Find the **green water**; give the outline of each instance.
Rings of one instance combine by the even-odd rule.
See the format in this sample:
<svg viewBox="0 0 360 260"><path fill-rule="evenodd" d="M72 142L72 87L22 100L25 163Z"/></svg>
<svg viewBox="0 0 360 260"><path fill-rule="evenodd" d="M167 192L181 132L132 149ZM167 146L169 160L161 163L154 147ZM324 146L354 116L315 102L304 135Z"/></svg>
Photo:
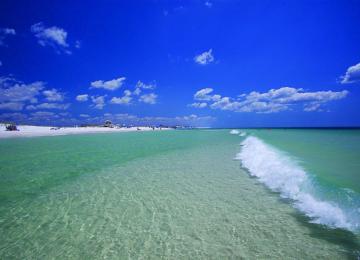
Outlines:
<svg viewBox="0 0 360 260"><path fill-rule="evenodd" d="M273 130L253 130L247 131L259 137L270 144L278 148L291 154L299 159L301 164L307 171L316 175L317 179L325 185L331 185L335 187L349 189L360 193L360 130L343 130L333 129L326 130L308 129L304 130L298 129L277 129Z"/></svg>
<svg viewBox="0 0 360 260"><path fill-rule="evenodd" d="M272 192L241 169L239 162L232 159L240 150L239 142L244 138L229 134L229 130L195 131L174 131L81 135L0 140L0 259L125 259L129 258L208 259L238 258L255 259L356 259L359 248L359 239L356 233L309 223L308 218L294 209L288 201L280 199L279 194ZM336 182L336 174L327 177L323 172L325 182ZM345 188L348 182L343 182Z"/></svg>

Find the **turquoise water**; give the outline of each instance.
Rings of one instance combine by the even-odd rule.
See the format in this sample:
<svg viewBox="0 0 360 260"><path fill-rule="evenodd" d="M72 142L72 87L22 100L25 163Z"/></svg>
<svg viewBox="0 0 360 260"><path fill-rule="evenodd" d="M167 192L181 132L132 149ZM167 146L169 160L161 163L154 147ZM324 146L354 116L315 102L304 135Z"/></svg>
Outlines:
<svg viewBox="0 0 360 260"><path fill-rule="evenodd" d="M350 143L342 145L340 141L329 148L317 143L319 136L327 136L328 132L313 132L306 130L289 130L285 134L278 130L243 130L248 136L230 135L228 130L195 130L191 131L174 131L80 135L0 140L0 259L54 258L58 259L147 258L195 259L208 258L315 259L357 258L359 251L359 236L355 226L357 216L354 210L357 205L359 164L355 161L359 154L359 132L340 133L342 137L350 136ZM317 200L337 206L350 225L338 228L330 220L329 225L316 223L319 217L310 215L296 204L299 197L289 197L282 187L290 182L282 181L282 185L273 187L257 175L255 164L246 157L251 147L258 151L257 140L265 145L265 153L254 153L252 157L262 159L261 155L267 154L287 164L279 169L300 168L294 173L305 172L311 181L311 186L302 188ZM341 198L334 196L332 190L350 197L354 203L347 203L342 209ZM312 144L309 154L302 149L300 137ZM324 164L313 157L314 147L320 149ZM342 175L335 169L346 169L346 175ZM334 148L342 155L330 157L334 152ZM327 159L331 161L331 165L326 164Z"/></svg>
<svg viewBox="0 0 360 260"><path fill-rule="evenodd" d="M275 130L251 130L247 132L253 136L246 141L248 146L242 150L248 149L248 158L244 158L248 164L255 163L259 165L266 165L265 171L260 174L259 168L253 167L253 175L260 177L267 186L281 193L285 197L293 199L300 203L301 211L312 217L315 222L331 226L344 228L356 232L360 232L360 130L323 130L309 129L305 130L293 129L277 129ZM255 149L259 149L263 156L260 155L256 158L263 158L265 162L256 161L251 157ZM270 155L268 149L274 149L274 156L269 163ZM264 146L260 150L257 141L263 142Z"/></svg>

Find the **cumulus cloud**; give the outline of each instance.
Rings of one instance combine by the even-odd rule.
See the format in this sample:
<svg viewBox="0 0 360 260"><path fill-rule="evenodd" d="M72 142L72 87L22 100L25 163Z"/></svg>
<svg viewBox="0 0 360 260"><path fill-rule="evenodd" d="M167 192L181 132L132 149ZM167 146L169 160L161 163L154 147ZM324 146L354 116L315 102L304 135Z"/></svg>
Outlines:
<svg viewBox="0 0 360 260"><path fill-rule="evenodd" d="M194 103L187 105L190 107L200 108L204 108L207 107L207 103L203 102L194 102Z"/></svg>
<svg viewBox="0 0 360 260"><path fill-rule="evenodd" d="M111 104L126 105L132 104L133 99L134 101L133 96L139 96L142 91L152 90L157 86L154 84L146 84L140 81L137 82L137 83L134 91L126 90L124 91L124 95L121 97L113 97L110 101ZM154 93L147 93L149 94L144 94L140 96L137 100L144 103L151 104L156 104L157 95Z"/></svg>
<svg viewBox="0 0 360 260"><path fill-rule="evenodd" d="M135 96L141 95L139 94L143 91L141 90L152 90L156 88L156 83L150 83L146 84L139 80L136 85L135 88L135 89L132 94L137 95Z"/></svg>
<svg viewBox="0 0 360 260"><path fill-rule="evenodd" d="M2 33L6 35L15 35L16 33L15 29L9 28L2 28L0 31Z"/></svg>
<svg viewBox="0 0 360 260"><path fill-rule="evenodd" d="M121 77L107 81L99 80L91 82L91 88L102 88L108 90L112 90L112 91L117 89L121 87L123 84L126 78L124 77Z"/></svg>
<svg viewBox="0 0 360 260"><path fill-rule="evenodd" d="M45 121L47 125L48 124L52 124L56 119L56 122L59 122L70 125L69 124L73 125L72 119L68 117L70 116L70 114L66 112L56 113L48 111L37 111L28 114L16 112L10 113L0 113L0 120L5 121L12 121L17 123L18 124L44 124Z"/></svg>
<svg viewBox="0 0 360 260"><path fill-rule="evenodd" d="M133 92L133 94L137 96L141 94L142 90L140 88L136 88Z"/></svg>
<svg viewBox="0 0 360 260"><path fill-rule="evenodd" d="M92 96L91 99L92 103L93 101L93 106L92 106L93 108L101 110L105 105L105 97L107 96Z"/></svg>
<svg viewBox="0 0 360 260"><path fill-rule="evenodd" d="M13 112L11 113L0 113L0 120L5 121L25 121L27 118L26 114L21 113L17 112Z"/></svg>
<svg viewBox="0 0 360 260"><path fill-rule="evenodd" d="M36 97L41 93L39 92L45 88L45 83L40 81L28 84L25 84L13 78L7 77L0 77L0 102L10 101L11 102L24 102L22 101L38 102Z"/></svg>
<svg viewBox="0 0 360 260"><path fill-rule="evenodd" d="M28 84L26 84L11 77L0 77L0 109L5 110L14 110L18 111L21 110L26 106L27 109L67 109L70 104L50 103L45 102L41 104L35 105L38 101L39 97L45 101L55 102L63 101L65 95L54 88L50 89L45 89L46 83L39 81Z"/></svg>
<svg viewBox="0 0 360 260"><path fill-rule="evenodd" d="M130 96L125 95L122 97L113 97L110 101L111 104L128 105L131 103L132 97Z"/></svg>
<svg viewBox="0 0 360 260"><path fill-rule="evenodd" d="M10 35L16 35L16 33L15 29L9 28L0 28L0 46L5 46L5 41L4 43L5 38L6 38Z"/></svg>
<svg viewBox="0 0 360 260"><path fill-rule="evenodd" d="M82 95L78 95L76 96L76 100L80 102L86 102L88 100L89 96L88 94L80 94Z"/></svg>
<svg viewBox="0 0 360 260"><path fill-rule="evenodd" d="M39 111L31 113L32 116L40 118L45 117L47 118L52 117L56 115L54 112L42 111Z"/></svg>
<svg viewBox="0 0 360 260"><path fill-rule="evenodd" d="M131 96L132 94L133 93L129 90L125 90L124 93L125 96Z"/></svg>
<svg viewBox="0 0 360 260"><path fill-rule="evenodd" d="M148 93L150 94L145 94L141 96L140 95L139 101L144 103L151 104L156 104L157 99L157 95L154 93Z"/></svg>
<svg viewBox="0 0 360 260"><path fill-rule="evenodd" d="M209 94L213 92L213 89L211 88L205 88L198 91L194 94L194 99L200 101L218 101L221 97L222 96L215 94L216 95L211 95Z"/></svg>
<svg viewBox="0 0 360 260"><path fill-rule="evenodd" d="M45 97L45 99L52 102L63 101L64 99L64 94L59 92L59 91L53 88L54 89L49 90L45 90L42 92Z"/></svg>
<svg viewBox="0 0 360 260"><path fill-rule="evenodd" d="M152 83L146 84L141 81L138 81L136 85L136 88L144 89L148 89L152 90L156 88L156 83Z"/></svg>
<svg viewBox="0 0 360 260"><path fill-rule="evenodd" d="M69 108L70 104L51 103L50 103L41 103L43 104L31 105L26 106L26 109L29 110L46 109L54 109L65 110Z"/></svg>
<svg viewBox="0 0 360 260"><path fill-rule="evenodd" d="M214 61L214 57L212 53L212 49L208 50L210 51L206 51L194 57L194 61L199 64L202 65L206 65Z"/></svg>
<svg viewBox="0 0 360 260"><path fill-rule="evenodd" d="M37 101L37 97L44 88L46 83L40 81L28 84L25 84L13 78L7 77L0 77L0 109L13 110L22 110L25 102L36 103Z"/></svg>
<svg viewBox="0 0 360 260"><path fill-rule="evenodd" d="M19 111L23 109L24 105L23 103L17 102L2 102L4 103L0 103L0 110L8 110Z"/></svg>
<svg viewBox="0 0 360 260"><path fill-rule="evenodd" d="M278 89L272 89L267 92L262 93L254 91L248 94L241 95L236 98L227 97L223 97L220 95L210 95L214 90L210 88L201 89L194 94L194 100L207 101L206 105L198 105L198 103L194 103L189 106L191 106L200 108L208 106L213 109L217 109L238 112L274 113L291 109L298 104L302 104L304 111L310 112L311 111L321 111L321 107L328 102L345 98L350 93L346 90L337 92L335 91L323 91L307 92L300 88L283 87Z"/></svg>
<svg viewBox="0 0 360 260"><path fill-rule="evenodd" d="M185 116L167 117L160 117L162 116L154 117L137 117L139 116L123 113L117 114L105 113L103 118L104 119L96 118L96 120L102 121L105 119L109 119L113 122L122 124L123 123L127 124L140 125L157 125L161 124L166 125L179 125L200 126L209 126L217 119L210 116L200 116L193 114Z"/></svg>
<svg viewBox="0 0 360 260"><path fill-rule="evenodd" d="M352 66L351 66L348 68L344 76L341 77L341 84L345 84L359 82L360 80L360 63L357 64Z"/></svg>
<svg viewBox="0 0 360 260"><path fill-rule="evenodd" d="M49 46L55 49L57 53L63 52L67 54L71 54L67 40L68 33L62 28L54 26L50 27L45 27L43 23L39 22L31 26L31 32L33 32L38 41L39 44L44 47Z"/></svg>
<svg viewBox="0 0 360 260"><path fill-rule="evenodd" d="M113 97L110 101L111 104L125 105L129 105L131 103L132 97L131 98L132 92L129 90L125 90L124 92L124 96L122 97Z"/></svg>

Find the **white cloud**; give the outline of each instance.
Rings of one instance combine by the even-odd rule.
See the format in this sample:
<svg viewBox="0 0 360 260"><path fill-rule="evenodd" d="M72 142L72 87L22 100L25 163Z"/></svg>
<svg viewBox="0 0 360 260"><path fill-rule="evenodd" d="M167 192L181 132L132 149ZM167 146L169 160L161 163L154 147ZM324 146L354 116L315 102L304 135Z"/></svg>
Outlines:
<svg viewBox="0 0 360 260"><path fill-rule="evenodd" d="M0 113L0 120L9 121L22 121L26 120L27 116L25 114L17 112L12 112L14 113Z"/></svg>
<svg viewBox="0 0 360 260"><path fill-rule="evenodd" d="M125 105L129 105L131 103L132 97L128 96L124 95L126 96L120 97L113 97L110 101L110 103L114 104Z"/></svg>
<svg viewBox="0 0 360 260"><path fill-rule="evenodd" d="M38 98L43 94L45 100L50 101L63 101L64 98L63 93L58 92L58 90L54 89L45 90L45 83L40 81L35 82L28 84L22 82L10 77L0 77L0 109L13 110L22 110L25 105L27 109L61 109L66 110L69 106L69 104L49 103L45 103L34 105L38 102Z"/></svg>
<svg viewBox="0 0 360 260"><path fill-rule="evenodd" d="M190 107L200 108L204 108L207 107L207 103L203 102L194 102L194 103L187 105Z"/></svg>
<svg viewBox="0 0 360 260"><path fill-rule="evenodd" d="M165 117L160 116L156 117L137 117L139 116L124 113L118 114L114 114L106 113L104 115L104 119L109 119L115 123L121 123L137 125L158 125L160 124L173 126L176 125L202 126L209 126L217 119L210 116L198 116L193 114L187 116ZM103 119L96 118L98 120L103 121Z"/></svg>
<svg viewBox="0 0 360 260"><path fill-rule="evenodd" d="M31 26L31 33L32 31L37 39L38 39L38 43L42 46L50 46L54 48L58 53L62 51L68 54L71 54L71 51L69 49L69 45L67 42L67 37L68 33L63 29L59 27L54 26L46 28L42 22L35 24Z"/></svg>
<svg viewBox="0 0 360 260"><path fill-rule="evenodd" d="M132 94L138 96L141 94L142 90L152 90L156 88L156 83L152 83L146 84L139 80L136 85L135 88L135 89Z"/></svg>
<svg viewBox="0 0 360 260"><path fill-rule="evenodd" d="M216 101L220 100L221 96L219 95L208 95L213 92L213 89L211 88L205 88L198 91L194 94L194 99L200 101Z"/></svg>
<svg viewBox="0 0 360 260"><path fill-rule="evenodd" d="M306 104L304 106L304 111L309 112L318 111L322 111L322 109L320 109L321 104L316 102L312 103Z"/></svg>
<svg viewBox="0 0 360 260"><path fill-rule="evenodd" d="M80 114L79 116L83 118L88 118L91 117L87 114Z"/></svg>
<svg viewBox="0 0 360 260"><path fill-rule="evenodd" d="M37 111L29 114L19 113L20 112L12 113L0 113L0 120L17 122L15 123L20 124L45 124L43 123L50 124L54 121L50 122L50 120L56 119L57 122L61 122L69 124L70 122L72 123L70 118L64 118L66 117L70 115L70 114L66 112L56 113L48 111Z"/></svg>
<svg viewBox="0 0 360 260"><path fill-rule="evenodd" d="M341 79L342 79L340 83L343 84L359 82L360 80L360 63L357 64L352 66L351 66L348 68L344 76L341 77Z"/></svg>
<svg viewBox="0 0 360 260"><path fill-rule="evenodd" d="M16 33L15 29L9 28L2 28L1 31L3 34L11 35L15 35Z"/></svg>
<svg viewBox="0 0 360 260"><path fill-rule="evenodd" d="M139 80L133 92L132 92L128 89L124 91L124 96L120 97L113 97L110 101L111 104L130 105L133 100L133 95L135 96L139 96L142 91L142 89L144 90L148 90L156 88L154 84L145 84L140 81ZM154 93L148 93L150 94L145 94L141 95L138 99L139 102L141 102L149 104L156 104L157 95Z"/></svg>
<svg viewBox="0 0 360 260"><path fill-rule="evenodd" d="M119 77L121 78L114 79L107 81L99 80L92 82L91 83L91 87L94 88L102 88L108 90L115 90L121 87L123 84L126 78L124 77Z"/></svg>
<svg viewBox="0 0 360 260"><path fill-rule="evenodd" d="M79 49L80 47L81 49L81 42L77 40L76 42L75 40L75 48Z"/></svg>
<svg viewBox="0 0 360 260"><path fill-rule="evenodd" d="M81 94L83 95L78 95L76 96L76 100L80 102L86 102L88 100L89 96L88 94Z"/></svg>
<svg viewBox="0 0 360 260"><path fill-rule="evenodd" d="M8 110L19 111L23 109L24 105L23 103L17 102L2 102L4 103L0 103L0 110Z"/></svg>
<svg viewBox="0 0 360 260"><path fill-rule="evenodd" d="M67 112L62 112L58 113L60 116L67 116L71 115Z"/></svg>
<svg viewBox="0 0 360 260"><path fill-rule="evenodd" d="M93 103L93 108L102 110L105 105L105 97L107 96L92 96L91 99Z"/></svg>
<svg viewBox="0 0 360 260"><path fill-rule="evenodd" d="M133 92L133 94L137 96L141 94L141 92L142 92L140 88L136 88Z"/></svg>
<svg viewBox="0 0 360 260"><path fill-rule="evenodd" d="M157 95L153 93L149 93L151 94L145 94L141 96L140 95L139 101L144 103L151 104L156 104Z"/></svg>
<svg viewBox="0 0 360 260"><path fill-rule="evenodd" d="M110 101L111 104L128 105L131 104L132 99L131 94L132 96L132 92L129 90L125 90L124 92L124 96L122 97L113 97Z"/></svg>
<svg viewBox="0 0 360 260"><path fill-rule="evenodd" d="M54 89L49 90L45 90L42 92L46 99L47 100L52 102L63 101L64 97L64 94L59 92L57 91L59 90L57 90L53 88Z"/></svg>
<svg viewBox="0 0 360 260"><path fill-rule="evenodd" d="M205 4L206 7L211 8L213 4L209 1L206 1Z"/></svg>
<svg viewBox="0 0 360 260"><path fill-rule="evenodd" d="M194 57L194 61L199 64L202 65L206 65L214 61L214 57L212 53L212 49L208 50L210 51L206 51Z"/></svg>
<svg viewBox="0 0 360 260"><path fill-rule="evenodd" d="M40 93L40 91L44 89L46 83L39 81L29 84L25 84L12 78L6 77L0 77L0 102L10 101L11 102L21 102L25 101L36 102L36 98Z"/></svg>
<svg viewBox="0 0 360 260"><path fill-rule="evenodd" d="M333 91L325 91L305 92L302 88L298 89L289 87L284 87L277 89L272 89L267 92L262 93L254 91L248 94L242 94L235 99L230 97L222 97L219 95L210 95L214 90L210 88L202 89L195 93L194 99L197 100L207 101L210 108L238 112L272 113L289 110L290 109L298 104L303 104L304 111L321 111L321 107L328 102L345 98L350 93L346 90L337 92ZM200 103L194 103L189 106L201 108Z"/></svg>
<svg viewBox="0 0 360 260"><path fill-rule="evenodd" d="M233 103L233 106L230 105L229 109L235 109L236 112L247 112L266 113L274 113L284 111L288 109L289 108L287 105L270 102L256 101L252 102L247 103L249 104L242 105L241 102L239 108L237 102Z"/></svg>
<svg viewBox="0 0 360 260"><path fill-rule="evenodd" d="M5 45L4 41L7 36L12 35L16 35L16 33L15 29L9 28L0 28L0 46L5 46Z"/></svg>
<svg viewBox="0 0 360 260"><path fill-rule="evenodd" d="M133 93L129 90L125 90L124 93L125 96L131 96L132 94Z"/></svg>
<svg viewBox="0 0 360 260"><path fill-rule="evenodd" d="M46 118L55 116L56 114L52 112L42 111L36 111L38 112L34 112L30 114L34 117L41 118L45 117Z"/></svg>
<svg viewBox="0 0 360 260"><path fill-rule="evenodd" d="M70 104L66 104L52 103L41 103L43 104L34 105L30 105L26 106L26 109L29 110L46 109L54 109L65 110L69 108Z"/></svg>
<svg viewBox="0 0 360 260"><path fill-rule="evenodd" d="M214 91L213 90L212 88L206 88L202 89L198 91L194 94L194 99L197 100L211 100L210 96L207 94L209 94Z"/></svg>
<svg viewBox="0 0 360 260"><path fill-rule="evenodd" d="M345 90L340 92L326 91L308 92L304 92L304 90L300 88L299 89L288 87L283 87L278 89L271 89L270 91L263 93L255 92L255 91L246 96L246 100L258 100L269 101L273 100L279 103L309 102L312 101L327 102L333 100L340 99L344 97L349 93Z"/></svg>
<svg viewBox="0 0 360 260"><path fill-rule="evenodd" d="M136 88L145 89L147 89L152 90L156 88L156 83L152 83L146 84L140 81L138 81L136 85Z"/></svg>

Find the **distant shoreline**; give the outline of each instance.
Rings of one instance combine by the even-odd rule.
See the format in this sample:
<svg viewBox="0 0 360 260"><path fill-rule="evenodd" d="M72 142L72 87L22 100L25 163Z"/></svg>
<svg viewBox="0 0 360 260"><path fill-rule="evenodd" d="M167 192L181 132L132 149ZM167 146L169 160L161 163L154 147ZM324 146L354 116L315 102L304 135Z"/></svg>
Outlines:
<svg viewBox="0 0 360 260"><path fill-rule="evenodd" d="M211 128L205 128L208 129L212 129L216 130L225 129L314 129L325 130L327 129L332 130L330 129L337 130L335 129L344 130L348 129L351 130L360 130L360 126L350 126L338 127L334 126L336 127L227 127L221 128L223 127L215 128L217 127ZM197 129L199 128L194 128Z"/></svg>
<svg viewBox="0 0 360 260"><path fill-rule="evenodd" d="M0 125L0 139L10 138L27 137L55 136L67 135L78 134L103 133L111 133L130 132L153 131L159 131L170 130L170 128L154 128L141 126L137 127L130 127L128 128L124 127L120 128L100 127L64 127L40 126L21 125L17 126L19 131L6 131L4 125Z"/></svg>

